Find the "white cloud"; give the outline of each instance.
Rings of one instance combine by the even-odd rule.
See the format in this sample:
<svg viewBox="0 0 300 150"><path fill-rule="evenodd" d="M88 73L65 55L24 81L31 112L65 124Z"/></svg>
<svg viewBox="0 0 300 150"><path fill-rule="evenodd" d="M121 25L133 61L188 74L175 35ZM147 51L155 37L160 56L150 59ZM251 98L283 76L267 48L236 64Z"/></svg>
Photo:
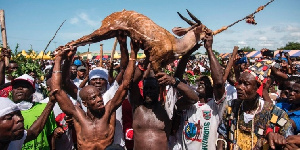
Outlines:
<svg viewBox="0 0 300 150"><path fill-rule="evenodd" d="M71 17L70 23L73 24L77 24L79 21L80 20L76 17L72 18Z"/></svg>
<svg viewBox="0 0 300 150"><path fill-rule="evenodd" d="M248 44L244 41L239 41L238 44L241 45L246 45Z"/></svg>
<svg viewBox="0 0 300 150"><path fill-rule="evenodd" d="M271 43L259 43L258 46L263 47L270 48L268 47L272 47L275 46Z"/></svg>
<svg viewBox="0 0 300 150"><path fill-rule="evenodd" d="M264 41L268 40L267 37L266 37L262 36L264 37L259 37L259 40L263 40Z"/></svg>
<svg viewBox="0 0 300 150"><path fill-rule="evenodd" d="M99 23L96 21L90 19L89 16L85 13L81 13L77 16L84 21L85 21L85 23L91 26L99 26Z"/></svg>
<svg viewBox="0 0 300 150"><path fill-rule="evenodd" d="M295 32L300 32L300 27L298 26L296 26L288 25L286 29L288 30L286 31Z"/></svg>
<svg viewBox="0 0 300 150"><path fill-rule="evenodd" d="M72 18L71 17L70 23L73 24L84 24L88 25L92 27L99 27L100 25L100 21L101 20L97 21L90 19L89 15L87 13L83 12L81 12L81 13L77 15Z"/></svg>
<svg viewBox="0 0 300 150"><path fill-rule="evenodd" d="M289 35L296 37L300 37L300 32L294 32Z"/></svg>

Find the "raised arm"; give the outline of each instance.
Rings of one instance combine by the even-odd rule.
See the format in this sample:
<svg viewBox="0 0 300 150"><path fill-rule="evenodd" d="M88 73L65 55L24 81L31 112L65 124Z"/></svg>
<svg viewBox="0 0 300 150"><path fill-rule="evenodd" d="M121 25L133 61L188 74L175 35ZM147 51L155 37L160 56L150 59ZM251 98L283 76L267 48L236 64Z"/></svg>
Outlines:
<svg viewBox="0 0 300 150"><path fill-rule="evenodd" d="M183 75L185 71L187 63L188 63L190 55L194 52L200 48L201 44L196 44L189 52L182 56L182 57L177 66L174 76L175 77L179 78L181 80L183 79Z"/></svg>
<svg viewBox="0 0 300 150"><path fill-rule="evenodd" d="M50 114L55 104L55 97L53 96L53 92L54 92L53 90L50 94L49 92L49 101L46 106L42 113L38 118L31 126L27 131L27 135L25 141L25 143L37 138L37 137L43 129Z"/></svg>
<svg viewBox="0 0 300 150"><path fill-rule="evenodd" d="M137 66L136 65L135 70L132 83L130 88L129 91L129 100L131 105L133 109L133 110L138 106L143 103L141 101L141 96L140 91L138 83L142 80L145 75L146 77L147 71L149 74L151 67L151 66L149 62L149 57L150 55L148 51L144 51L145 55L146 55L146 59L141 63Z"/></svg>
<svg viewBox="0 0 300 150"><path fill-rule="evenodd" d="M204 45L206 49L208 56L210 64L212 80L213 80L213 91L215 98L216 101L220 100L222 98L225 91L224 82L222 78L223 74L223 70L217 59L214 54L212 50L213 36L211 31L208 31L204 40Z"/></svg>
<svg viewBox="0 0 300 150"><path fill-rule="evenodd" d="M66 59L65 57L64 62L62 66L62 87L67 93L68 94L74 99L78 99L77 98L78 87L71 81L70 76L70 68L72 64L72 60L75 54L72 53L72 54L66 56Z"/></svg>
<svg viewBox="0 0 300 150"><path fill-rule="evenodd" d="M139 43L137 42L131 41L131 52L128 64L124 74L122 83L112 99L110 100L106 106L108 107L108 111L111 112L106 114L110 114L119 107L122 103L122 101L125 97L128 91L131 81L131 80L133 77L135 63L136 61L137 53L139 49Z"/></svg>
<svg viewBox="0 0 300 150"><path fill-rule="evenodd" d="M68 115L73 115L75 118L76 120L76 110L73 104L65 92L61 89L62 79L61 63L63 59L67 57L68 55L72 55L72 53L76 53L76 49L75 51L71 46L71 50L67 51L60 49L57 55L56 54L54 69L53 67L53 72L51 81L51 85L50 88L52 92L56 91L54 95L56 98L59 105L63 112L64 112Z"/></svg>
<svg viewBox="0 0 300 150"><path fill-rule="evenodd" d="M11 54L9 49L3 48L2 48L0 56L0 86L4 84L5 84L5 67L6 69L5 64L5 57L10 58Z"/></svg>
<svg viewBox="0 0 300 150"><path fill-rule="evenodd" d="M0 86L4 84L5 84L5 64L4 57L1 52L0 57Z"/></svg>
<svg viewBox="0 0 300 150"><path fill-rule="evenodd" d="M177 78L172 77L163 72L160 72L156 74L155 77L158 78L158 83L163 86L170 85L177 89L182 95L185 99L184 98L185 103L189 104L193 104L197 102L199 99L197 94L191 87L186 84L182 82Z"/></svg>
<svg viewBox="0 0 300 150"><path fill-rule="evenodd" d="M127 46L127 37L124 32L120 32L119 35L120 36L117 36L118 41L120 45L121 57L120 67L120 71L115 80L117 81L119 85L121 84L125 70L127 66L128 62L128 58L129 56Z"/></svg>

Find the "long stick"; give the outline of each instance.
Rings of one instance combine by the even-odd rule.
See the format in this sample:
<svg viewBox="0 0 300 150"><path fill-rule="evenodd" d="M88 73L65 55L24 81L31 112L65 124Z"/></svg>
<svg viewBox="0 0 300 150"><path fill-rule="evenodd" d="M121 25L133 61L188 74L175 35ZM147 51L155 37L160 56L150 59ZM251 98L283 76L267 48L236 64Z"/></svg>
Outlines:
<svg viewBox="0 0 300 150"><path fill-rule="evenodd" d="M7 37L6 32L5 21L5 17L4 10L0 10L0 19L1 31L3 44L3 48L7 48ZM9 63L9 58L7 57L3 58L5 59L5 66L7 67Z"/></svg>
<svg viewBox="0 0 300 150"><path fill-rule="evenodd" d="M100 44L100 64L98 65L101 65L97 67L102 67L103 61L103 44Z"/></svg>
<svg viewBox="0 0 300 150"><path fill-rule="evenodd" d="M247 17L255 14L262 10L267 6L275 0L270 0L269 2L262 6L258 7L256 11L245 17L239 20L238 20L231 24L227 26L222 27L222 28L215 31L212 33L215 35L224 31L228 29L227 28L231 27L241 21L247 19Z"/></svg>
<svg viewBox="0 0 300 150"><path fill-rule="evenodd" d="M44 48L44 52L45 52L52 41L55 37L57 33L60 29L66 20L65 19L56 31L54 35L50 41L48 43L45 49Z"/></svg>
<svg viewBox="0 0 300 150"><path fill-rule="evenodd" d="M225 71L223 78L224 83L226 81L230 71L233 64L234 58L235 58L239 48L238 46L235 46L232 53L231 58L230 56L229 61L225 70Z"/></svg>
<svg viewBox="0 0 300 150"><path fill-rule="evenodd" d="M113 48L111 54L111 58L110 62L113 62L115 52L118 40L117 42L117 38L116 37L114 43Z"/></svg>

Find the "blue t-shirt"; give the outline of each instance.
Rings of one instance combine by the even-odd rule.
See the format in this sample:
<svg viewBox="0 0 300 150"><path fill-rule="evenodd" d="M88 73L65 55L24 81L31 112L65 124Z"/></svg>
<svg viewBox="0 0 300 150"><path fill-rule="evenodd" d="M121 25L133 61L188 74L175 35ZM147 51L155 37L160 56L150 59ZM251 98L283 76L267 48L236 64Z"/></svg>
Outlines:
<svg viewBox="0 0 300 150"><path fill-rule="evenodd" d="M294 132L296 136L299 132L300 134L300 110L297 111L292 112L288 113L287 113L290 119L291 119L295 122L296 126L296 128Z"/></svg>
<svg viewBox="0 0 300 150"><path fill-rule="evenodd" d="M291 104L286 102L279 102L275 104L277 105L276 106L285 111L286 112L288 112L291 108Z"/></svg>

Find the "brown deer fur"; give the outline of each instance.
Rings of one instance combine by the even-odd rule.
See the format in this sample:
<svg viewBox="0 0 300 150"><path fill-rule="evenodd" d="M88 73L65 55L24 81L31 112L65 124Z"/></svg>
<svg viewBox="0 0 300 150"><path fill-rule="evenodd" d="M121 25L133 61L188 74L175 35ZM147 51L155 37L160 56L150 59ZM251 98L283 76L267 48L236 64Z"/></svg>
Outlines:
<svg viewBox="0 0 300 150"><path fill-rule="evenodd" d="M133 40L137 40L142 42L141 49L149 51L150 55L150 60L153 68L156 73L160 68L175 60L176 57L185 54L197 44L197 42L203 39L205 35L205 31L208 29L204 25L200 24L195 24L188 28L183 28L177 27L172 30L176 35L180 36L185 35L181 38L177 38L165 29L159 26L147 17L134 11L128 11L124 10L122 11L113 13L105 18L102 22L102 26L96 30L92 33L81 38L75 41L69 43L70 45L77 46L85 45L89 43L93 43L112 38L117 36L119 30L121 30L126 32L129 37Z"/></svg>

